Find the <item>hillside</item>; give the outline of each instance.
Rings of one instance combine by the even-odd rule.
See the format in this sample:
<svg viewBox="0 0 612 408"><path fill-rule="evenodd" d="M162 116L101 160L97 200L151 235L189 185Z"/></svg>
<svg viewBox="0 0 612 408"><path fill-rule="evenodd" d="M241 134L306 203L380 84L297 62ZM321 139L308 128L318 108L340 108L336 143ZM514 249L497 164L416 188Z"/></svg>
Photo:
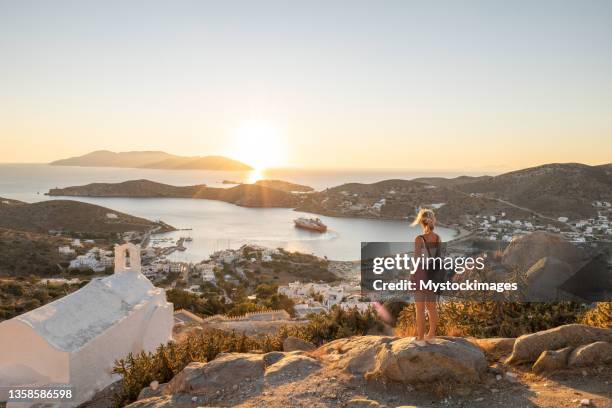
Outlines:
<svg viewBox="0 0 612 408"><path fill-rule="evenodd" d="M102 150L83 155L55 161L49 164L54 165L70 166L142 168L179 170L193 169L206 170L247 171L252 170L251 167L243 163L221 156L202 156L186 157L174 155L160 151L143 151L117 152Z"/></svg>
<svg viewBox="0 0 612 408"><path fill-rule="evenodd" d="M58 273L59 269L58 264L67 260L58 254L58 247L62 245L66 245L70 243L70 239L65 238L48 236L49 235L30 232L18 231L0 228L0 276L50 276Z"/></svg>
<svg viewBox="0 0 612 408"><path fill-rule="evenodd" d="M565 216L572 218L595 216L597 212L591 203L595 200L612 200L612 176L609 170L610 166L590 166L582 164L572 163L561 164L554 163L507 173L486 179L458 186L460 190L469 193L484 193L490 196L507 201L519 206L525 207L542 214L554 217Z"/></svg>
<svg viewBox="0 0 612 408"><path fill-rule="evenodd" d="M102 197L161 197L206 199L217 200L248 207L292 207L297 204L297 198L290 193L258 185L243 184L230 188L212 188L204 185L182 186L174 186L147 180L133 180L120 183L95 183L82 186L76 186L58 189L51 189L48 194L52 196L79 196Z"/></svg>
<svg viewBox="0 0 612 408"><path fill-rule="evenodd" d="M312 187L284 181L280 180L259 180L253 184L275 189L287 192L310 192L315 190Z"/></svg>
<svg viewBox="0 0 612 408"><path fill-rule="evenodd" d="M348 183L308 195L297 210L318 213L335 216L349 216L397 219L412 217L417 209L422 206L429 206L436 204L447 203L454 200L458 201L464 198L465 194L448 189L429 186L423 183L409 180L387 180L370 184L356 183ZM379 209L375 208L376 203L381 203L384 199L384 203Z"/></svg>
<svg viewBox="0 0 612 408"><path fill-rule="evenodd" d="M478 177L468 176L459 176L454 178L434 177L424 177L411 180L414 181L426 184L441 187L455 187L466 184L475 182L488 180L492 176L482 176Z"/></svg>
<svg viewBox="0 0 612 408"><path fill-rule="evenodd" d="M0 228L33 232L46 233L50 230L58 230L76 233L98 234L117 233L129 231L144 231L157 227L168 230L173 228L163 223L158 223L112 210L101 206L70 200L52 200L29 204L23 202L0 199Z"/></svg>

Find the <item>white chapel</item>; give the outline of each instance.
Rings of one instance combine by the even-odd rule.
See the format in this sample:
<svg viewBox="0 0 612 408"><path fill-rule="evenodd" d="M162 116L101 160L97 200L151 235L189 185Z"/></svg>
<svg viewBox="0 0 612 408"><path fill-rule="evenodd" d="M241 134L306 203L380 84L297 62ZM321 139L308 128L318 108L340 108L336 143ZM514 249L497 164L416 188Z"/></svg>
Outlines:
<svg viewBox="0 0 612 408"><path fill-rule="evenodd" d="M152 351L171 340L173 321L173 305L166 300L165 290L154 286L141 272L140 247L129 243L115 246L115 270L113 275L93 280L78 291L24 314L0 323L0 391L9 387L32 385L70 384L74 393L74 398L69 405L76 405L90 399L95 393L118 379L111 372L115 360L125 357L129 352ZM7 395L0 394L0 401L6 401Z"/></svg>

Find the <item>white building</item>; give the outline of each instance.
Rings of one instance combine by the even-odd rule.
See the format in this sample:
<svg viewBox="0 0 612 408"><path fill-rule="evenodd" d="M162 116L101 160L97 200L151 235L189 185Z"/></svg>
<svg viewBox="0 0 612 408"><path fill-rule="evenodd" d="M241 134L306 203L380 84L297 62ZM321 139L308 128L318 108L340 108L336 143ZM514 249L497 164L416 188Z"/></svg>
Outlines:
<svg viewBox="0 0 612 408"><path fill-rule="evenodd" d="M105 258L100 260L97 259L94 250L91 250L84 255L80 255L78 256L70 262L69 268L74 269L90 269L95 272L100 273L105 271L107 266L111 266L113 261L111 257L110 261L106 256Z"/></svg>
<svg viewBox="0 0 612 408"><path fill-rule="evenodd" d="M372 205L372 208L379 211L383 209L381 208L386 204L386 200L384 197L377 202Z"/></svg>
<svg viewBox="0 0 612 408"><path fill-rule="evenodd" d="M65 245L67 246L62 246L58 247L58 251L60 255L69 256L75 255L75 250L70 247L71 246Z"/></svg>
<svg viewBox="0 0 612 408"><path fill-rule="evenodd" d="M238 255L237 251L231 250L221 250L223 251L218 251L212 254L210 258L215 258L219 260L221 262L225 264L230 264L237 260L239 257L239 253Z"/></svg>
<svg viewBox="0 0 612 408"><path fill-rule="evenodd" d="M140 248L130 243L115 247L115 274L101 279L95 279L78 291L24 314L0 323L0 342L2 349L0 356L0 401L7 401L6 387L41 386L52 384L70 384L75 397L66 406L75 406L90 399L95 393L118 379L111 372L115 360L125 357L129 352L152 351L162 344L171 340L173 321L173 305L167 302L164 290L153 286L140 271Z"/></svg>
<svg viewBox="0 0 612 408"><path fill-rule="evenodd" d="M324 283L303 283L296 281L284 286L279 286L277 292L290 298L298 303L304 302L309 303L315 298L320 298L320 305L329 310L335 305L340 304L345 297L351 294L359 291L359 289L345 285L332 286Z"/></svg>
<svg viewBox="0 0 612 408"><path fill-rule="evenodd" d="M206 282L215 282L215 276L214 271L215 265L211 263L202 263L195 266L196 271L198 271L201 275L202 280Z"/></svg>

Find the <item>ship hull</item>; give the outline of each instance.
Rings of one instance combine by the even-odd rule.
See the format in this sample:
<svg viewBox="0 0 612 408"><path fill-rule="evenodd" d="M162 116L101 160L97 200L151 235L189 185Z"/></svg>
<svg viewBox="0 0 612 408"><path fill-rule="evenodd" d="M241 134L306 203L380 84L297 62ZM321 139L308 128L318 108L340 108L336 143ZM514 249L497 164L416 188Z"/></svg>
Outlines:
<svg viewBox="0 0 612 408"><path fill-rule="evenodd" d="M297 228L323 233L327 231L327 227L325 226L306 225L297 222L293 222L295 223L295 227Z"/></svg>

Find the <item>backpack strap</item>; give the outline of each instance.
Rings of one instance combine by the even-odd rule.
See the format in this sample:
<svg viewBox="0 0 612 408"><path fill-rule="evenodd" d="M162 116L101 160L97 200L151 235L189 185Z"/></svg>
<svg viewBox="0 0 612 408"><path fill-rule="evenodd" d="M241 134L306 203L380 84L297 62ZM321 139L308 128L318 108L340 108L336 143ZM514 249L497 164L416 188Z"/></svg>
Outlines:
<svg viewBox="0 0 612 408"><path fill-rule="evenodd" d="M419 236L422 240L426 250L429 258L431 258L431 253L426 241L423 235L419 235Z"/></svg>

